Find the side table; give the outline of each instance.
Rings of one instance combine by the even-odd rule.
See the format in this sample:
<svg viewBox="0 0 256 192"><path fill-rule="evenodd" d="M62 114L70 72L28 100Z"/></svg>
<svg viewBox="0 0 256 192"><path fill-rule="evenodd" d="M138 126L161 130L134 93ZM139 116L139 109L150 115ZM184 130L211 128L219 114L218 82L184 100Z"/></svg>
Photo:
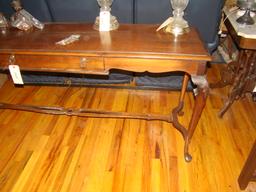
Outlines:
<svg viewBox="0 0 256 192"><path fill-rule="evenodd" d="M205 105L208 94L208 82L205 76L206 70L207 62L211 61L211 57L206 50L200 37L196 29L191 27L189 32L181 36L176 37L172 35L162 32L156 32L158 25L142 24L126 24L122 25L116 30L109 32L100 33L92 28L92 24L62 23L48 23L43 30L33 30L25 32L19 31L11 27L3 36L0 32L0 70L7 70L14 67L19 68L21 72L26 71L45 72L49 73L53 72L70 73L106 75L113 69L116 69L138 73L148 72L153 73L161 73L177 71L183 72L184 76L180 96L177 107L171 110L169 114L153 114L120 112L86 108L67 108L52 106L44 106L28 105L4 103L0 102L0 109L8 109L50 114L61 115L106 118L119 118L153 120L165 121L172 124L182 135L184 140L184 156L186 161L191 161L192 157L189 153L189 144L197 125ZM199 92L195 97L194 108L191 116L191 120L187 128L179 122L179 117L182 113L188 82L190 78L197 87ZM67 45L60 45L55 43L68 37L73 34L79 34L81 38L77 41Z"/></svg>
<svg viewBox="0 0 256 192"><path fill-rule="evenodd" d="M219 116L222 117L232 104L236 100L240 98L245 96L245 94L249 92L252 93L255 87L256 83L256 24L249 26L249 30L244 27L239 26L236 22L236 13L232 13L225 9L224 8L224 13L226 17L225 24L229 34L239 49L239 53L237 61L232 62L228 64L228 65L221 74L221 79L218 83L211 85L211 88L217 88L223 87L227 85L231 85L231 87L228 98L223 107L219 112Z"/></svg>

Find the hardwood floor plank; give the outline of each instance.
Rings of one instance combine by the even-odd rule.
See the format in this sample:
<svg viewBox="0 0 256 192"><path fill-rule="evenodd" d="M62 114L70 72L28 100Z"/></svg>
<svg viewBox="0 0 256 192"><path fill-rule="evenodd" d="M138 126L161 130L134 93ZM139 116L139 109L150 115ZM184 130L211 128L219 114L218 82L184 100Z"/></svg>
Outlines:
<svg viewBox="0 0 256 192"><path fill-rule="evenodd" d="M36 169L37 165L37 161L38 161L41 154L44 150L44 148L49 138L48 136L42 136L38 143L38 148L34 151L29 160L26 164L26 165L22 171L17 181L11 189L11 191L15 192L16 191L25 191L26 189L24 187L27 182L29 182L29 178L34 169Z"/></svg>

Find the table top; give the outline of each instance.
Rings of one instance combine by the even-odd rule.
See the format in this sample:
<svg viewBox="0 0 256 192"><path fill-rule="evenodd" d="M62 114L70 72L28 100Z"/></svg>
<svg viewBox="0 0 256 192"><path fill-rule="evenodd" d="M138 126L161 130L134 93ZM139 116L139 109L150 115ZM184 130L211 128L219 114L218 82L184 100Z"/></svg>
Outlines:
<svg viewBox="0 0 256 192"><path fill-rule="evenodd" d="M254 16L255 24L253 25L248 26L239 24L236 21L236 20L239 16L237 14L237 10L231 11L226 8L224 9L225 19L225 24L228 30L238 46L241 48L246 49L256 49L256 16Z"/></svg>
<svg viewBox="0 0 256 192"><path fill-rule="evenodd" d="M179 59L188 59L209 61L211 58L197 32L194 28L191 28L190 32L180 36L176 37L174 35L161 32L156 32L158 25L149 25L125 24L120 26L118 30L107 32L98 32L92 28L92 24L70 23L48 23L43 30L33 29L26 32L13 28L7 30L6 34L0 34L0 53L23 53L36 52L42 54L64 54L77 55L81 54L98 55L121 57L125 56L128 57L158 58ZM73 34L79 34L81 39L68 45L56 45L57 42Z"/></svg>

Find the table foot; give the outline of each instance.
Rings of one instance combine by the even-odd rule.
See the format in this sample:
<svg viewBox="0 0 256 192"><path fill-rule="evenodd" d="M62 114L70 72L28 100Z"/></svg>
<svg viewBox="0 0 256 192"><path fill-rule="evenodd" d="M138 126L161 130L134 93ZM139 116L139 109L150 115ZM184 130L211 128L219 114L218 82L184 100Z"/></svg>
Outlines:
<svg viewBox="0 0 256 192"><path fill-rule="evenodd" d="M182 134L185 144L184 145L184 158L186 162L190 162L192 160L192 156L190 155L188 151L189 147L188 132L188 131L184 126L180 124L178 120L178 116L182 111L183 106L184 104L183 102L179 102L179 105L177 107L173 109L172 114L173 118L173 122L172 122L174 127Z"/></svg>
<svg viewBox="0 0 256 192"><path fill-rule="evenodd" d="M192 157L189 153L185 153L184 156L185 161L187 162L191 162L192 161Z"/></svg>
<svg viewBox="0 0 256 192"><path fill-rule="evenodd" d="M232 105L233 101L227 101L224 105L222 109L219 111L218 115L221 119L223 116L230 107Z"/></svg>
<svg viewBox="0 0 256 192"><path fill-rule="evenodd" d="M192 158L192 157L189 152L189 139L187 135L187 138L185 138L184 153L184 158L186 162L191 162Z"/></svg>

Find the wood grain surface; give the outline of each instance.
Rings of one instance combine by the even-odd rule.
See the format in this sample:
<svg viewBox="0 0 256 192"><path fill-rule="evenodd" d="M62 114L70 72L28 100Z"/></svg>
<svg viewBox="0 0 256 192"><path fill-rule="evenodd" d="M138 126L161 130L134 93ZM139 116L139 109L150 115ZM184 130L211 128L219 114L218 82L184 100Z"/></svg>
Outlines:
<svg viewBox="0 0 256 192"><path fill-rule="evenodd" d="M141 54L144 58L146 55L158 57L164 56L169 57L185 57L185 56L202 58L206 60L210 58L195 28L191 28L190 32L183 35L175 37L174 35L162 32L156 32L158 25L140 24L126 24L122 25L116 30L108 32L99 32L93 29L91 24L60 23L60 24L53 23L51 24L46 24L44 30L39 30L33 29L27 32L19 31L14 28L10 28L4 35L0 34L0 42L1 40L0 48L1 52L7 52L12 49L13 53L24 52L29 53L29 49L33 52L37 51L43 54L47 52L52 54L57 53L62 53L67 55L88 53L94 55L105 54L110 55L123 54L128 55L129 53L133 55L136 53L139 57ZM79 34L81 39L65 46L58 45L55 43L73 34Z"/></svg>
<svg viewBox="0 0 256 192"><path fill-rule="evenodd" d="M145 192L149 191L156 192L160 191L165 192L233 192L240 191L238 186L237 179L246 158L256 136L255 124L256 105L247 98L235 103L221 120L217 114L223 103L227 90L225 88L212 90L192 141L190 147L193 158L192 162L186 163L183 157L183 148L184 142L179 133L168 123L156 121L90 118L58 116L8 110L0 110L0 191L22 191L26 192L35 191L67 191L106 192L110 191L121 192ZM81 107L119 111L136 112L169 113L171 107L176 107L179 97L179 93L167 91L93 88L34 86L26 86L22 88L15 88L8 80L0 90L0 102L72 107L76 108ZM185 95L185 103L184 110L185 114L191 114L194 100L192 94L190 93ZM209 81L215 81L218 77L218 71L215 66L208 70ZM185 125L189 123L189 116L185 115L179 119ZM250 184L248 191L255 191L254 184Z"/></svg>
<svg viewBox="0 0 256 192"><path fill-rule="evenodd" d="M93 29L91 24L78 24L64 23L58 24L46 24L44 30L37 30L33 29L25 32L12 28L8 29L5 35L0 34L0 69L8 69L9 64L14 64L19 65L20 69L26 71L44 71L99 74L107 74L110 69L119 69L137 72L158 72L181 71L196 75L203 75L205 71L206 62L211 60L211 57L206 50L200 37L196 29L192 28L189 32L181 36L176 37L170 34L162 32L155 32L158 26L146 24L131 25L127 24L123 25L117 30L109 32L100 32ZM80 40L64 46L55 43L66 38L74 34L80 34Z"/></svg>

